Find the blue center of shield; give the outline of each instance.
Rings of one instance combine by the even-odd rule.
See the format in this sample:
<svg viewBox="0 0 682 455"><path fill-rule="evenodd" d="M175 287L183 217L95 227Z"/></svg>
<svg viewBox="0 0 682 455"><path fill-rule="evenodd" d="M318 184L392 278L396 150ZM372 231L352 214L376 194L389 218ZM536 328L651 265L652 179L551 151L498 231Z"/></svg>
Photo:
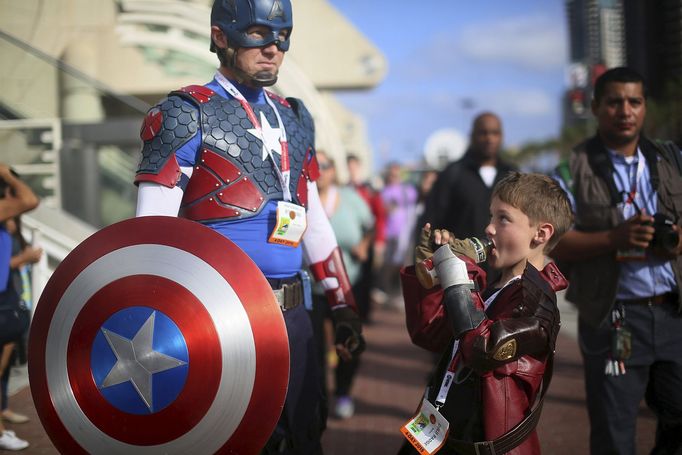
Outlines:
<svg viewBox="0 0 682 455"><path fill-rule="evenodd" d="M151 308L138 306L120 310L107 319L98 332L93 342L91 356L91 369L95 383L106 400L121 411L132 414L151 414L161 410L172 403L183 389L188 374L189 360L187 345L180 329L169 317L157 310Z"/></svg>

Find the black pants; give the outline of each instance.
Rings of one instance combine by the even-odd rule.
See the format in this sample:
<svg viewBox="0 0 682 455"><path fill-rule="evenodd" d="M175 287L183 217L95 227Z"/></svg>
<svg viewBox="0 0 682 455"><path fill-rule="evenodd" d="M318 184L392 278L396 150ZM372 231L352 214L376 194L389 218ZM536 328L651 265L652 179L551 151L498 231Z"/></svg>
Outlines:
<svg viewBox="0 0 682 455"><path fill-rule="evenodd" d="M371 317L371 303L370 294L371 290L375 284L375 277L373 267L374 257L373 248L369 248L368 256L367 260L362 263L361 267L361 271L356 284L353 287L353 292L358 308L359 315L362 321L365 322L369 321Z"/></svg>
<svg viewBox="0 0 682 455"><path fill-rule="evenodd" d="M635 455L635 431L638 408L643 397L657 416L656 448L651 453L657 455L678 455L682 453L682 318L673 303L656 305L636 304L625 304L625 324L632 332L632 357L625 361L626 375L605 376L605 365L612 341L610 323L596 329L579 320L579 340L584 362L587 402L591 428L590 435L590 446L592 455L610 454Z"/></svg>
<svg viewBox="0 0 682 455"><path fill-rule="evenodd" d="M283 313L288 334L290 354L290 369L288 389L283 411L274 431L262 453L266 455L274 454L291 455L317 455L322 453L321 435L326 423L326 406L324 395L320 389L321 379L321 372L310 318L303 304Z"/></svg>

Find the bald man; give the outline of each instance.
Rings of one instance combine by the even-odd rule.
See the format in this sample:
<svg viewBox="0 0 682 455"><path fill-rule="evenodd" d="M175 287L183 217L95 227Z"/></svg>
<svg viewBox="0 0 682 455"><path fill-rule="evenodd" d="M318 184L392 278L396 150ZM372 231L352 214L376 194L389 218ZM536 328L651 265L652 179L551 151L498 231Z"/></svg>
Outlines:
<svg viewBox="0 0 682 455"><path fill-rule="evenodd" d="M427 199L425 209L418 223L419 228L428 222L436 228L446 229L460 238L475 236L480 237L484 236L484 230L489 221L489 206L493 185L510 171L516 169L511 165L501 160L499 156L503 140L502 124L498 116L490 112L483 112L475 117L472 126L469 149L460 160L450 163L439 175Z"/></svg>

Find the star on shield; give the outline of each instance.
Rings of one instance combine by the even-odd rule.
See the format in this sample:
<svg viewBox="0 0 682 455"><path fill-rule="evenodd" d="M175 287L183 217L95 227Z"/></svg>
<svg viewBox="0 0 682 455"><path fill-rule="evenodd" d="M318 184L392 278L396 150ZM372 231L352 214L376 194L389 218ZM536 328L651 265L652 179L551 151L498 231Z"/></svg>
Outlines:
<svg viewBox="0 0 682 455"><path fill-rule="evenodd" d="M104 328L101 329L103 334L116 357L116 362L107 375L100 386L104 388L130 381L133 386L149 410L153 409L152 396L152 376L157 373L172 369L186 364L186 362L154 350L153 345L154 324L156 311L151 314L131 340Z"/></svg>
<svg viewBox="0 0 682 455"><path fill-rule="evenodd" d="M281 136L281 132L280 128L272 128L264 114L260 111L260 120L261 128L260 130L256 128L248 129L247 132L262 141L262 160L265 161L269 153L272 152L277 153L281 155L281 145L280 140Z"/></svg>

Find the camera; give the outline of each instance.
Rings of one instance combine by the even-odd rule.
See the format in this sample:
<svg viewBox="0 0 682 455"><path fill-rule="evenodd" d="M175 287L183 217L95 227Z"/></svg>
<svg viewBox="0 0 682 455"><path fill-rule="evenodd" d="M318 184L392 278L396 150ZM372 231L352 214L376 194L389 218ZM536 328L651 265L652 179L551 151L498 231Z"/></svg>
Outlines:
<svg viewBox="0 0 682 455"><path fill-rule="evenodd" d="M653 238L649 246L654 249L658 249L667 252L674 252L679 242L679 234L673 228L674 222L664 214L660 213L657 213L653 215L654 220L652 224L655 230Z"/></svg>

